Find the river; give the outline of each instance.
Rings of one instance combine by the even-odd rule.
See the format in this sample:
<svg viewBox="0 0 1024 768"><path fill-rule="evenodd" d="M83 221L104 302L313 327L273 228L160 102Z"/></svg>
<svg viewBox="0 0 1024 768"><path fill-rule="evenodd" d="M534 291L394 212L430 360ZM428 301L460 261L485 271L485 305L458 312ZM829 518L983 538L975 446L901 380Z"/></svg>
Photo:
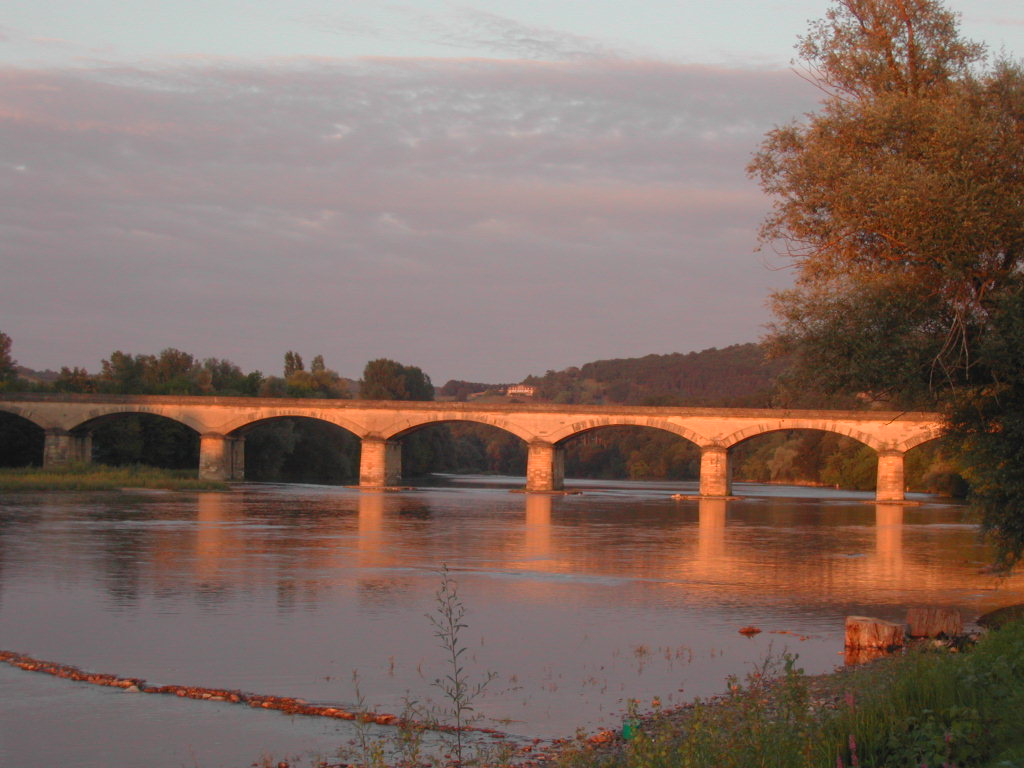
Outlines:
<svg viewBox="0 0 1024 768"><path fill-rule="evenodd" d="M694 483L568 481L580 495L551 496L510 493L523 479L456 476L411 492L383 493L313 485L240 485L228 493L29 493L0 495L0 647L39 658L164 684L240 689L351 707L355 702L354 671L367 707L399 713L406 698L436 710L445 702L431 681L448 673L431 621L444 565L448 567L466 611L462 659L472 681L495 677L474 704L483 724L525 737L551 738L620 724L629 698L646 708L656 697L666 706L722 691L728 674L744 675L768 656L794 652L807 672L826 671L842 663L843 619L851 613L902 621L910 605L960 607L969 621L987 610L1024 600L1024 578L997 579L981 571L988 557L961 506L915 495L916 506L876 505L868 493L737 484L738 501L674 501L671 494L697 492ZM76 683L0 665L0 766L243 768L261 760L330 757L353 735L351 724L323 718L294 717L230 704L146 695ZM763 630L751 638L737 632L749 624Z"/></svg>

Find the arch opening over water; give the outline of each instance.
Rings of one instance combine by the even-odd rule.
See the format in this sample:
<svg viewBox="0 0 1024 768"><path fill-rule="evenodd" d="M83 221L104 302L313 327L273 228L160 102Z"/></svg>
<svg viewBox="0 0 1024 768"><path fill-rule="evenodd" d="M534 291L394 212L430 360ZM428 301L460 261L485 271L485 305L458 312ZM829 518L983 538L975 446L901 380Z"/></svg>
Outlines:
<svg viewBox="0 0 1024 768"><path fill-rule="evenodd" d="M249 422L229 433L227 437L232 440L233 462L241 465L234 468L234 478L255 482L293 482L304 483L349 484L358 478L360 462L360 438L350 430L333 422L306 416L274 416Z"/></svg>
<svg viewBox="0 0 1024 768"><path fill-rule="evenodd" d="M878 459L878 452L864 442L837 432L819 429L780 429L760 432L735 443L730 449L730 460L733 481L744 482L836 487L851 490L874 490L876 486Z"/></svg>
<svg viewBox="0 0 1024 768"><path fill-rule="evenodd" d="M0 467L13 467L42 466L44 459L45 431L40 425L28 418L8 411L0 410Z"/></svg>
<svg viewBox="0 0 1024 768"><path fill-rule="evenodd" d="M699 478L701 457L700 446L677 431L657 426L628 424L597 426L577 432L559 442L558 447L564 451L565 478L596 479L668 480L691 481Z"/></svg>
<svg viewBox="0 0 1024 768"><path fill-rule="evenodd" d="M481 419L458 419L433 420L411 426L392 435L386 442L400 452L402 484L422 482L436 473L526 476L527 443L523 438L506 428Z"/></svg>
<svg viewBox="0 0 1024 768"><path fill-rule="evenodd" d="M121 411L94 417L82 422L69 431L71 438L88 445L89 456L82 458L97 463L112 466L140 464L167 469L193 469L198 466L200 439L197 431L181 421L165 416L142 411Z"/></svg>

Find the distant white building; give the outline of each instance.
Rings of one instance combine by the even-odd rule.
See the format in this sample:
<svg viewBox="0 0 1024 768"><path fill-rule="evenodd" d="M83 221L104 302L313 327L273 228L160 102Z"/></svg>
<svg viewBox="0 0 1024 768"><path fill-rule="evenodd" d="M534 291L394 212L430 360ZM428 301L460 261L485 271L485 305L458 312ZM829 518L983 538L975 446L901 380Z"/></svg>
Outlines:
<svg viewBox="0 0 1024 768"><path fill-rule="evenodd" d="M506 390L506 396L520 396L533 397L535 393L536 389L534 386L520 384L509 386Z"/></svg>

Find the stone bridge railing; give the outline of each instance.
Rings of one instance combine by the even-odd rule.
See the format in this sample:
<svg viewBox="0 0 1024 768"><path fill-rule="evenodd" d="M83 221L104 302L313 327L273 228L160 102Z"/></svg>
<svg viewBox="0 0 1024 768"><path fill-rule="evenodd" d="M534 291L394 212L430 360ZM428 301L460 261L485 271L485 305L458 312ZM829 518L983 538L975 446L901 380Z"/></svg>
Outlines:
<svg viewBox="0 0 1024 768"><path fill-rule="evenodd" d="M591 430L613 426L641 426L673 433L696 444L701 450L700 495L717 498L731 495L730 449L740 442L767 432L800 429L820 430L848 436L878 451L877 500L900 501L904 498L904 454L913 447L941 436L942 424L938 414L902 412L516 404L478 405L473 403L169 396L0 394L0 410L28 419L45 431L44 464L49 466L74 461L88 461L91 455L90 425L118 414L135 413L158 415L187 425L200 435L200 477L236 480L244 479L244 437L248 428L267 419L301 417L321 420L350 431L361 440L360 485L367 488L395 486L401 481L401 437L428 424L461 421L487 424L522 438L528 445L526 491L555 492L564 488L563 445L572 437Z"/></svg>

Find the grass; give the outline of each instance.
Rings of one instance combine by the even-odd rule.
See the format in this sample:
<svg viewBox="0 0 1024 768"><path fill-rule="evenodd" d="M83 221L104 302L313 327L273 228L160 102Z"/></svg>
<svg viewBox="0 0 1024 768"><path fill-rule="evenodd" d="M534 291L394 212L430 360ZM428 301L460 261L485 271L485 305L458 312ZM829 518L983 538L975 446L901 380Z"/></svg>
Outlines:
<svg viewBox="0 0 1024 768"><path fill-rule="evenodd" d="M225 490L229 487L223 482L198 479L195 470L171 470L138 465L120 466L116 467L96 464L75 464L56 468L23 467L19 468L0 468L0 491L25 491L50 490L88 491L130 488L184 490Z"/></svg>
<svg viewBox="0 0 1024 768"><path fill-rule="evenodd" d="M564 750L556 762L562 768L720 768L762 766L782 768L846 768L853 766L880 768L1024 767L1024 622L1016 622L986 636L970 652L958 653L921 647L899 656L832 675L808 677L796 666L796 657L787 656L769 661L742 681L730 678L728 694L669 712L655 712L640 719L637 735L631 740L596 745L582 740Z"/></svg>

